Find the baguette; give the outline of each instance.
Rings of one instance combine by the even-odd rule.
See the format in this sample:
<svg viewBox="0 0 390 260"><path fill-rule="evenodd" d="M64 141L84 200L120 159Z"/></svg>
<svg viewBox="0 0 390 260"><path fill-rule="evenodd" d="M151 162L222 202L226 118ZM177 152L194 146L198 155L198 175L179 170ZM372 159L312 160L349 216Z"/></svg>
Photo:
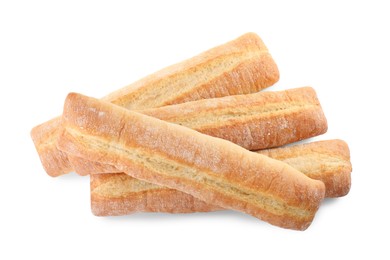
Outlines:
<svg viewBox="0 0 390 260"><path fill-rule="evenodd" d="M137 212L187 213L220 210L220 207L209 205L182 192L153 184L143 182L132 177L124 173L115 173L111 174L90 174L91 202L91 208L94 215L101 216L113 216L126 215ZM325 197L338 197L346 195L349 192L351 184L351 166L348 146L343 140L327 140L281 148L257 151L258 153L283 161L313 179L321 180L325 185L326 190Z"/></svg>
<svg viewBox="0 0 390 260"><path fill-rule="evenodd" d="M135 178L145 181L185 192L209 204L228 209L241 211L280 227L303 230L309 226L325 194L324 183L309 178L285 163L249 151L228 141L202 134L194 130L160 120L116 106L110 103L71 92L65 101L63 116L63 131L58 140L58 147L65 152L93 161L114 165L119 169Z"/></svg>
<svg viewBox="0 0 390 260"><path fill-rule="evenodd" d="M190 128L202 133L227 140L239 145L249 150L256 150L280 146L325 133L327 129L327 122L314 89L310 87L305 87L275 92L261 92L252 94L231 96L219 98L201 100L157 108L137 111L143 114ZM73 168L79 175L86 175L92 173L111 173L119 171L112 166L107 166L68 156Z"/></svg>
<svg viewBox="0 0 390 260"><path fill-rule="evenodd" d="M168 188L136 179L124 173L112 173L108 174L90 174L91 203L91 208L94 215L99 216L115 216L126 215L137 212L153 212L176 213L208 212L218 210L222 210L222 208L214 205L205 203L189 194L173 189Z"/></svg>
<svg viewBox="0 0 390 260"><path fill-rule="evenodd" d="M112 93L102 99L129 109L142 109L158 107L201 99L256 92L272 85L279 80L279 73L276 65L261 39L255 33L248 33L232 41L209 50L197 56L166 68ZM31 136L45 171L51 176L57 176L71 172L73 168L65 153L58 150L56 146L56 141L60 132L58 128L61 118L57 117L32 129Z"/></svg>
<svg viewBox="0 0 390 260"><path fill-rule="evenodd" d="M351 186L351 176L352 166L350 160L350 152L347 143L341 140L330 140L328 141L322 141L280 148L257 151L259 153L284 162L305 174L310 178L322 181L325 184L326 190L325 196L330 198L333 197L341 197L347 195Z"/></svg>

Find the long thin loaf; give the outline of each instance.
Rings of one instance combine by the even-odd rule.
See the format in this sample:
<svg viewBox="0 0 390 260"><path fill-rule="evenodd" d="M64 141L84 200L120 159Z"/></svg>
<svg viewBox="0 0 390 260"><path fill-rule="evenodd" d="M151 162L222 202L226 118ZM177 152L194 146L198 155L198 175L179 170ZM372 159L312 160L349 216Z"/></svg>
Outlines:
<svg viewBox="0 0 390 260"><path fill-rule="evenodd" d="M211 136L218 137L230 141L243 147L249 150L256 150L281 146L287 144L325 133L327 130L327 122L319 101L313 88L309 87L305 87L274 92L261 92L252 94L231 96L220 98L200 100L171 106L167 106L159 108L137 111L143 114L150 116L169 122L181 125Z"/></svg>
<svg viewBox="0 0 390 260"><path fill-rule="evenodd" d="M232 96L194 101L180 104L145 110L137 110L137 112L193 129L208 135L221 138L232 142L250 150L256 150L280 146L325 133L327 129L327 122L314 89L310 87L305 87L275 92L261 92L252 94ZM76 172L82 175L93 173L110 173L117 172L114 167L86 161L76 157L68 156Z"/></svg>
<svg viewBox="0 0 390 260"><path fill-rule="evenodd" d="M173 189L150 183L134 178L127 174L123 173L108 173L106 174L90 174L90 181L91 203L91 209L94 215L99 216L115 216L126 215L137 212L154 212L177 213L210 212L209 211L221 210L224 208L209 204L186 193Z"/></svg>
<svg viewBox="0 0 390 260"><path fill-rule="evenodd" d="M259 153L284 162L305 174L310 178L322 181L325 185L326 189L325 197L339 197L347 195L351 186L351 176L352 166L350 160L350 152L347 144L341 140L331 140L327 141L321 141L305 144L279 148L257 151Z"/></svg>
<svg viewBox="0 0 390 260"><path fill-rule="evenodd" d="M190 195L176 190L145 182L134 178L124 173L90 174L91 198L91 208L93 213L98 216L112 216L125 215L137 212L152 212L185 213L212 211L222 209L219 207L207 204L195 198ZM288 164L311 178L323 181L326 188L326 197L339 197L347 194L351 185L351 166L348 146L343 140L326 140L280 148L257 151L257 152L282 161Z"/></svg>
<svg viewBox="0 0 390 260"><path fill-rule="evenodd" d="M176 125L118 107L110 103L73 93L68 95L64 106L63 121L64 130L58 141L58 147L65 152L90 160L113 165L135 178L185 192L209 204L245 212L272 224L287 228L302 230L309 226L324 196L325 188L322 182L313 180L286 164L262 155L251 152L228 141L208 136L182 126Z"/></svg>
<svg viewBox="0 0 390 260"><path fill-rule="evenodd" d="M276 65L261 39L255 33L248 33L232 41L209 50L197 56L159 71L108 95L103 100L131 109L141 109L158 107L201 99L256 92L272 85L279 79L279 73ZM31 135L44 168L50 176L58 176L72 171L73 168L66 154L56 148L57 137L61 131L57 128L62 120L58 117L32 128Z"/></svg>

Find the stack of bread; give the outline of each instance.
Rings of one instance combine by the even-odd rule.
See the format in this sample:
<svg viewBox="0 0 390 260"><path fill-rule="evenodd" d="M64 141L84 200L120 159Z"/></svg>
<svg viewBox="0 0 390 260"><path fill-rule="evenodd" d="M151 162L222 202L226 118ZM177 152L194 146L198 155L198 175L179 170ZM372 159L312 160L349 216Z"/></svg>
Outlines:
<svg viewBox="0 0 390 260"><path fill-rule="evenodd" d="M323 134L327 131L327 122L314 89L310 87L304 87L274 92L261 92L279 80L278 68L263 42L255 33L248 33L232 41L209 50L197 56L166 68L99 99L71 92L65 99L63 115L33 128L31 135L45 170L51 176L59 176L73 171L81 175L90 175L92 213L99 216L123 215L138 212L190 213L228 209L240 211L283 228L303 230L309 226L324 197L339 197L347 194L351 184L351 167L348 145L342 140L329 140L293 145L288 144Z"/></svg>

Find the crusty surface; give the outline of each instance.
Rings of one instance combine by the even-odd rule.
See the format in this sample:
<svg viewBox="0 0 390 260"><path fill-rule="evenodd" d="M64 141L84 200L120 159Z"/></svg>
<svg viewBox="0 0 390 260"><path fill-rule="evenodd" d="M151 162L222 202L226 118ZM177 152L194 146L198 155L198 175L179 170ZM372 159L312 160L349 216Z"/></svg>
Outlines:
<svg viewBox="0 0 390 260"><path fill-rule="evenodd" d="M185 126L203 133L230 141L250 150L255 150L276 147L325 133L327 129L327 121L319 102L314 89L310 87L302 87L283 91L271 92L261 92L252 94L231 96L219 98L201 100L170 106L138 111L141 113L169 122Z"/></svg>
<svg viewBox="0 0 390 260"><path fill-rule="evenodd" d="M204 204L196 203L197 199L189 200L188 194L172 189L167 188L137 180L124 173L116 173L114 174L91 174L90 178L91 186L91 205L93 213L100 216L117 215L123 215L141 211L180 213L197 212L216 209L206 209ZM350 189L351 181L351 166L348 146L343 140L326 140L280 148L257 151L257 152L282 161L297 169L311 178L323 181L326 188L326 197L338 197L346 195ZM161 194L165 195L163 202ZM154 205L150 208L146 205ZM106 165L108 170L110 165Z"/></svg>
<svg viewBox="0 0 390 260"><path fill-rule="evenodd" d="M222 209L220 207L208 204L188 194L153 184L141 181L123 173L115 173L111 174L91 174L91 208L94 215L101 216L112 216L125 215L137 212L150 212L181 213L204 212L213 211Z"/></svg>
<svg viewBox="0 0 390 260"><path fill-rule="evenodd" d="M117 173L122 172L115 167L115 166L107 164L105 164L94 161L87 160L83 158L69 154L67 154L68 159L74 171L78 174L82 176L86 176L92 174L113 173Z"/></svg>
<svg viewBox="0 0 390 260"><path fill-rule="evenodd" d="M253 33L248 33L238 38L209 50L197 56L161 70L112 93L102 99L130 109L142 109L180 103L194 100L240 94L253 93L272 85L279 80L279 72L276 65L260 37ZM41 161L47 173L51 176L58 176L71 171L70 164L65 154L59 151L52 140L56 140L59 130L55 127L58 123L58 119L46 122L32 130L31 135L40 156Z"/></svg>
<svg viewBox="0 0 390 260"><path fill-rule="evenodd" d="M51 176L61 175L72 171L72 167L67 157L67 154L57 149L56 145L57 141L60 131L58 131L61 127L61 117L56 117L51 120L37 126L32 129L31 134L32 139L34 143L36 149L38 153L42 164L46 172Z"/></svg>
<svg viewBox="0 0 390 260"><path fill-rule="evenodd" d="M315 92L312 87L305 87L274 92L261 92L243 95L239 95L217 98L200 100L157 108L144 110L137 110L137 112L190 128L211 136L218 137L232 142L250 150L256 150L280 146L325 133L327 129L327 121ZM112 167L78 159L74 159L70 157L71 163L77 173L84 175L91 173L107 173L118 172Z"/></svg>
<svg viewBox="0 0 390 260"><path fill-rule="evenodd" d="M115 92L102 99L129 109L139 109L159 107L172 104L176 104L195 100L250 93L256 92L272 85L279 80L279 71L267 48L259 36L253 33L247 33L237 39L211 49L190 59L163 69Z"/></svg>
<svg viewBox="0 0 390 260"><path fill-rule="evenodd" d="M348 194L351 186L351 174L352 168L350 160L350 153L347 143L341 140L328 140L287 147L266 150L258 151L259 153L284 162L305 174L310 178L322 181L325 185L326 189L326 197L340 197Z"/></svg>
<svg viewBox="0 0 390 260"><path fill-rule="evenodd" d="M184 192L210 204L247 213L275 225L287 228L302 230L309 226L324 196L325 188L322 182L313 180L286 164L262 155L251 152L228 141L202 134L196 131L121 108L112 104L71 92L67 98L64 106L63 121L64 130L58 141L59 148L68 153L93 161L115 165L119 169L135 178Z"/></svg>

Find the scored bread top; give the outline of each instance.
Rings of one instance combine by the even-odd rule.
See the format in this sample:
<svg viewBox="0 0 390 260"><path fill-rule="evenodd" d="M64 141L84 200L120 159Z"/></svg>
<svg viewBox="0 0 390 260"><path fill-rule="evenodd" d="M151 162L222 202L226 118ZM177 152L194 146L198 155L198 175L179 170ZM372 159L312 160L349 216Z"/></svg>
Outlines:
<svg viewBox="0 0 390 260"><path fill-rule="evenodd" d="M259 36L253 33L248 33L234 40L205 52L175 65L170 66L116 91L115 91L102 99L130 109L141 109L179 103L206 98L217 97L238 94L253 93L272 85L279 80L279 71L274 61ZM33 128L30 133L45 170L49 175L55 177L69 172L73 169L66 154L58 150L52 140L56 140L60 131L55 127L60 124L60 116Z"/></svg>
<svg viewBox="0 0 390 260"><path fill-rule="evenodd" d="M117 106L78 94L72 93L68 97L64 107L63 124L65 130L61 136L58 144L61 149L69 153L86 159L115 165L137 178L187 192L211 204L243 211L281 226L298 229L305 229L313 218L315 212L324 196L324 184L311 179L286 164L249 151L227 141L202 134L187 128L169 123L121 108Z"/></svg>
<svg viewBox="0 0 390 260"><path fill-rule="evenodd" d="M196 204L194 200L187 199L188 195L179 191L142 181L134 178L124 173L111 173L109 174L91 174L90 178L91 184L91 200L93 212L98 215L114 215L129 214L136 211L191 212L196 212L216 209L208 208L201 204ZM279 148L257 151L257 152L282 161L286 163L310 177L324 182L326 189L326 197L338 197L346 195L350 189L351 179L351 166L348 145L343 140L325 140ZM184 196L186 204L180 203L174 204ZM114 172L118 169L110 165L105 165L108 171L112 167ZM165 200L160 199L164 193ZM160 203L152 203L155 199ZM181 205L180 209L177 205Z"/></svg>
<svg viewBox="0 0 390 260"><path fill-rule="evenodd" d="M102 99L129 109L138 109L160 107L165 105L182 103L195 100L256 92L273 84L279 80L279 71L267 48L259 36L253 33L247 33L234 40L206 51L192 58L165 68L150 75L103 98Z"/></svg>
<svg viewBox="0 0 390 260"><path fill-rule="evenodd" d="M238 95L219 98L199 100L186 103L143 110L139 110L138 112L169 122L185 126L206 134L228 140L245 148L251 150L256 150L280 146L307 138L322 134L327 131L327 121L315 92L310 86L282 91L272 92L262 92L244 95Z"/></svg>
<svg viewBox="0 0 390 260"><path fill-rule="evenodd" d="M250 150L256 150L280 146L322 134L327 131L327 121L314 90L310 86L282 91L272 92L264 92L193 101L181 104L171 105L153 109L137 110L137 112L190 128L211 136L218 137L232 142ZM106 166L96 162L92 162L69 156L69 160L78 174L85 175L92 173L111 173L119 171L113 167Z"/></svg>

